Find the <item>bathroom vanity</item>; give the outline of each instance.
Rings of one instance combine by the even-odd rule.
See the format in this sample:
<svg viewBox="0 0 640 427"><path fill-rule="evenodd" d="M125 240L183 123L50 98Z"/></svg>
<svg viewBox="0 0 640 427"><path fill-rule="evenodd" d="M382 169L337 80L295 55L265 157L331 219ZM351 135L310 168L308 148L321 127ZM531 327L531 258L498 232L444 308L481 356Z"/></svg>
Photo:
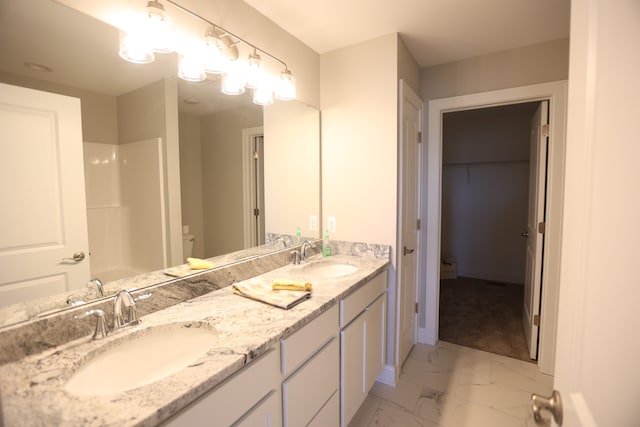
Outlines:
<svg viewBox="0 0 640 427"><path fill-rule="evenodd" d="M93 341L87 336L25 358L0 366L3 413L6 425L137 425L141 426L246 425L322 426L347 424L366 396L385 363L386 300L388 253L386 257L353 256L342 254L327 259L316 255L303 265L287 265L262 273L258 277L267 281L283 278L313 282L312 297L287 311L234 294L229 286L143 316L141 324L124 328L102 340ZM110 349L155 333L162 337L168 330L204 328L211 332L210 345L202 356L173 372L144 385L102 395L99 387L69 391L69 381L79 370ZM117 371L129 364L111 367ZM135 352L130 357L132 366L136 358Z"/></svg>

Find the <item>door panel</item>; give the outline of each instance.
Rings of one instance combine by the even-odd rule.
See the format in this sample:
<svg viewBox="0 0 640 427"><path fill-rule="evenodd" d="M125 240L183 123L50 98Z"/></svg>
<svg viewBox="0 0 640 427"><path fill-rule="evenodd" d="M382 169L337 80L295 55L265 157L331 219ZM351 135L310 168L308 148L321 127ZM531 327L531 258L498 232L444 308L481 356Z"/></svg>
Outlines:
<svg viewBox="0 0 640 427"><path fill-rule="evenodd" d="M398 297L400 301L399 312L399 346L398 367L402 364L408 355L416 341L416 315L415 310L418 269L417 261L419 244L417 223L419 218L420 200L419 188L420 166L420 157L419 134L421 127L422 102L406 84L402 81L401 90L401 201L401 240L398 246L399 279L400 287Z"/></svg>
<svg viewBox="0 0 640 427"><path fill-rule="evenodd" d="M542 255L544 236L538 229L538 223L544 221L546 186L547 137L543 135L542 128L548 121L548 101L542 101L531 121L529 197L527 230L525 290L524 291L523 321L529 352L531 359L537 359L538 341L538 326L535 318L540 314L540 298L542 271Z"/></svg>
<svg viewBox="0 0 640 427"><path fill-rule="evenodd" d="M563 427L584 426L638 426L638 403L640 399L640 376L636 367L640 356L640 341L638 337L640 289L637 272L638 256L640 201L638 196L640 145L637 140L640 133L639 107L636 94L640 94L640 57L620 48L633 40L640 40L640 4L635 0L619 0L612 8L610 2L602 0L572 2L568 117L567 122L567 141L558 328L554 387L561 393L564 408Z"/></svg>
<svg viewBox="0 0 640 427"><path fill-rule="evenodd" d="M90 277L82 148L80 102L73 98L4 84L0 84L0 195L3 207L0 211L0 305L7 305L85 286ZM78 252L84 253L84 259L78 261L71 259Z"/></svg>

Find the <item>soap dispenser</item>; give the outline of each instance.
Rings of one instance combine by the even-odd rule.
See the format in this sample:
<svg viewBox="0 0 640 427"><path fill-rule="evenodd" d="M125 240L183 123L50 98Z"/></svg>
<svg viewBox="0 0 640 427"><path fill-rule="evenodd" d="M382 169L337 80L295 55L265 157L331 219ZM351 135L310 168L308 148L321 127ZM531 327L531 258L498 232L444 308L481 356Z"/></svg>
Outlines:
<svg viewBox="0 0 640 427"><path fill-rule="evenodd" d="M331 247L329 241L329 229L326 229L323 243L323 247L322 251L323 257L327 257L331 256Z"/></svg>

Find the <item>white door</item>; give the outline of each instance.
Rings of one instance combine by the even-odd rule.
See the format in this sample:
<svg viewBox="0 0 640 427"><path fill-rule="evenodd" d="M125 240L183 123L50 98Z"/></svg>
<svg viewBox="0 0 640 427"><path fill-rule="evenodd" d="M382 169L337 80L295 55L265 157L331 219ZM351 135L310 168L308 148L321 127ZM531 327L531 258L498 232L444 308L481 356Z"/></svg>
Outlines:
<svg viewBox="0 0 640 427"><path fill-rule="evenodd" d="M564 409L563 426L600 426L604 427L637 426L640 397L640 371L637 367L640 357L639 322L640 283L638 277L640 231L639 160L640 110L638 99L640 92L640 56L632 54L634 41L640 40L640 3L636 0L617 0L613 8L609 0L572 1L565 187L556 365L554 387L560 392Z"/></svg>
<svg viewBox="0 0 640 427"><path fill-rule="evenodd" d="M527 238L526 251L526 268L523 310L523 323L531 360L537 359L539 315L540 311L540 298L542 271L543 234L538 229L538 224L544 221L546 174L547 140L546 134L542 127L548 123L548 101L542 101L531 121L529 177L529 195L527 229L523 236Z"/></svg>
<svg viewBox="0 0 640 427"><path fill-rule="evenodd" d="M85 286L90 277L82 146L80 101L74 98L4 84L0 84L0 197L2 204L0 211L0 306L37 298Z"/></svg>
<svg viewBox="0 0 640 427"><path fill-rule="evenodd" d="M420 171L420 142L422 102L414 92L402 81L400 90L401 100L401 127L400 144L401 208L400 221L401 237L398 247L398 270L400 287L398 291L399 345L398 367L402 364L408 355L416 341L416 293L418 274L418 226L420 203L419 185Z"/></svg>

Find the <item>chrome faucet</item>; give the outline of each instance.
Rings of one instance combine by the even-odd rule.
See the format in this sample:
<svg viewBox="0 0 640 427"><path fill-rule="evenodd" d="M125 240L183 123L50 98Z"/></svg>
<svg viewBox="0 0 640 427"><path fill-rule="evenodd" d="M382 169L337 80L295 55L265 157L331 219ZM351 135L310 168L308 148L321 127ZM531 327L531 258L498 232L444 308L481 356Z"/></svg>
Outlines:
<svg viewBox="0 0 640 427"><path fill-rule="evenodd" d="M303 262L307 260L308 258L307 250L309 247L312 248L316 248L316 247L315 243L314 243L309 240L305 240L302 244L300 250L300 261Z"/></svg>
<svg viewBox="0 0 640 427"><path fill-rule="evenodd" d="M283 236L280 236L275 239L274 238L273 244L276 245L278 241L282 241L283 245L283 248L286 248L287 246L287 244Z"/></svg>
<svg viewBox="0 0 640 427"><path fill-rule="evenodd" d="M89 316L96 316L96 325L94 333L92 337L93 340L97 340L102 339L106 337L108 333L108 329L105 318L105 314L103 310L99 309L92 309L78 315L74 316L75 319L80 319Z"/></svg>
<svg viewBox="0 0 640 427"><path fill-rule="evenodd" d="M99 278L95 277L88 282L87 286L91 288L91 285L95 285L97 289L98 297L100 298L104 297L104 289L103 284Z"/></svg>
<svg viewBox="0 0 640 427"><path fill-rule="evenodd" d="M114 299L113 310L113 330L129 325L134 325L140 323L140 320L137 315L136 301L128 290L120 290ZM126 309L125 313L122 309Z"/></svg>

